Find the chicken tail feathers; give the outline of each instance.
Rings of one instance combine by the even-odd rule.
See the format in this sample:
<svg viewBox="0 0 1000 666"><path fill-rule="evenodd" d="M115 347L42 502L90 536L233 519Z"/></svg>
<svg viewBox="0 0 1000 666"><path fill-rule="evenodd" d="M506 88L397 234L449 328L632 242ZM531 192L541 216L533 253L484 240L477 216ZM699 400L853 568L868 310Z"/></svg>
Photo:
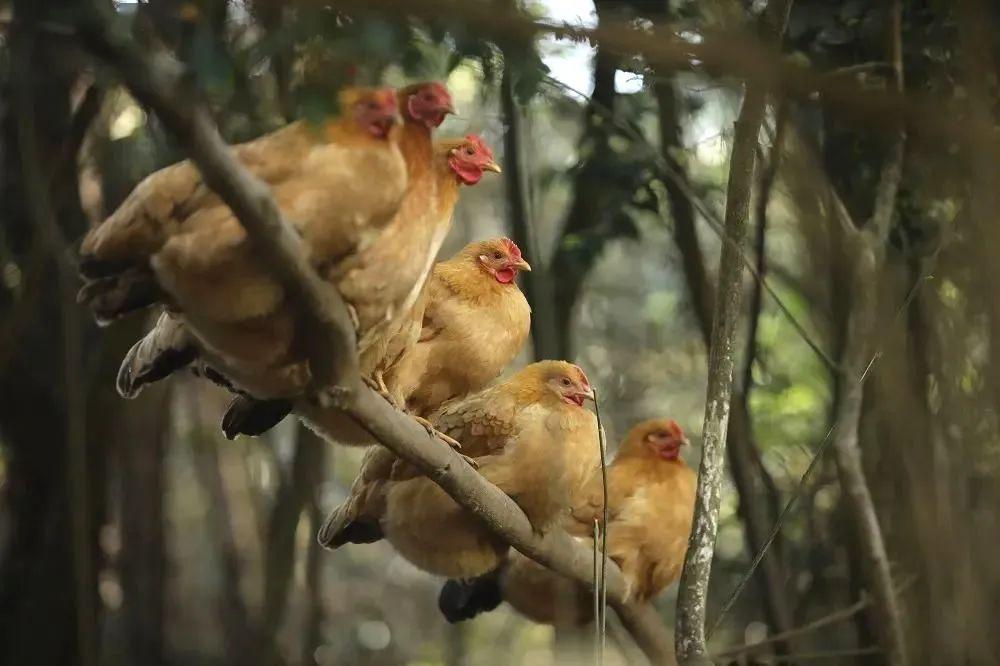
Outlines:
<svg viewBox="0 0 1000 666"><path fill-rule="evenodd" d="M258 436L266 432L282 421L292 410L293 404L291 400L278 399L268 400L258 400L248 396L239 395L234 398L226 412L222 422L222 429L227 439L232 440L238 435Z"/></svg>
<svg viewBox="0 0 1000 666"><path fill-rule="evenodd" d="M318 541L324 548L335 549L347 543L361 544L379 542L384 536L379 522L375 519L358 518L352 502L348 501L334 509L321 526L317 536Z"/></svg>
<svg viewBox="0 0 1000 666"><path fill-rule="evenodd" d="M115 260L103 259L93 254L81 254L78 263L78 269L81 276L89 280L94 280L116 276L129 270L135 267L135 263L130 260Z"/></svg>
<svg viewBox="0 0 1000 666"><path fill-rule="evenodd" d="M503 601L499 583L499 572L495 571L471 580L448 580L443 586L439 595L438 603L439 609L449 623L455 623L471 619L484 612L492 611Z"/></svg>
<svg viewBox="0 0 1000 666"><path fill-rule="evenodd" d="M348 543L357 544L375 543L383 539L384 535L379 524L374 521L352 521L341 527L332 515L321 528L317 537L320 544L324 547L330 549L335 549Z"/></svg>
<svg viewBox="0 0 1000 666"><path fill-rule="evenodd" d="M157 331L154 330L131 348L124 358L116 379L116 388L123 398L132 399L137 396L145 385L159 381L192 363L198 356L198 350L192 345L160 347L153 336Z"/></svg>
<svg viewBox="0 0 1000 666"><path fill-rule="evenodd" d="M118 318L158 303L162 302L164 295L152 274L141 269L131 269L123 273L110 277L105 277L87 281L77 294L77 301L89 305L99 325L106 325Z"/></svg>

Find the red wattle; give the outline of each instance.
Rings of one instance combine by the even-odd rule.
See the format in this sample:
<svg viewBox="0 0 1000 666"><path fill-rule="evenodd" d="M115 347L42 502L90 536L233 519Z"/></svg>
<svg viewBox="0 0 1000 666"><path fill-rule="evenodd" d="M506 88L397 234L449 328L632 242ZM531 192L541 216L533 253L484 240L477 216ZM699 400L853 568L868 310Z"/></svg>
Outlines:
<svg viewBox="0 0 1000 666"><path fill-rule="evenodd" d="M516 271L510 268L504 268L496 271L495 276L497 281L501 283L506 284L513 282L516 276Z"/></svg>

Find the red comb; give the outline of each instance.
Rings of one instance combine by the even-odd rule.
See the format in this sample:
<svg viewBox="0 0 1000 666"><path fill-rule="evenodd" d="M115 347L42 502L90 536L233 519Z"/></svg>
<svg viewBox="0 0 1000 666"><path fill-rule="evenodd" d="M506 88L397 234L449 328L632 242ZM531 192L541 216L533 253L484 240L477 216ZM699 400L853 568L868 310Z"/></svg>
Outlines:
<svg viewBox="0 0 1000 666"><path fill-rule="evenodd" d="M428 88L437 94L443 97L450 99L451 97L450 93L446 87L442 83L438 82L428 82L424 87Z"/></svg>
<svg viewBox="0 0 1000 666"><path fill-rule="evenodd" d="M522 258L522 253L520 249L514 241L508 238L503 238L503 242L510 256L514 258L518 259Z"/></svg>

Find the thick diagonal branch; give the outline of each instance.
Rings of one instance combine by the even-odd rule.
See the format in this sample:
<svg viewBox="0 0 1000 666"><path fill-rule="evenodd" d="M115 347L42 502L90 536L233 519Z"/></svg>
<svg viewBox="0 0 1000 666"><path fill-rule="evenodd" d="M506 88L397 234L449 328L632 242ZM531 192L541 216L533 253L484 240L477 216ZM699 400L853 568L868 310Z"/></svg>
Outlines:
<svg viewBox="0 0 1000 666"><path fill-rule="evenodd" d="M539 535L516 503L463 462L460 456L359 382L353 329L342 299L329 285L321 281L306 262L297 238L285 222L267 187L241 167L222 140L205 107L197 103L185 81L181 65L167 54L148 55L110 27L112 17L94 12L79 27L89 49L117 69L137 98L153 110L189 154L208 184L237 215L259 252L260 260L278 277L301 316L301 324L315 343L309 348L316 389L334 399L336 407L347 413L394 453L416 465L455 499L519 551L555 571L591 585L590 554L559 529ZM671 650L664 626L651 606L626 602L624 578L613 564L608 571L607 598L653 664L669 663Z"/></svg>

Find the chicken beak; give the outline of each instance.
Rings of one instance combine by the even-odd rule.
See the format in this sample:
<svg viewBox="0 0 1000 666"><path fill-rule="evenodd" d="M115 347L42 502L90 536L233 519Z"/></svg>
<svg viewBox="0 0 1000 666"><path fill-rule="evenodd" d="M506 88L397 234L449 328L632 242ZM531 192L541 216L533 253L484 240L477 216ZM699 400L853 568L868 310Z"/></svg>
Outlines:
<svg viewBox="0 0 1000 666"><path fill-rule="evenodd" d="M527 272L531 272L531 266L523 259L518 260L511 265L518 270Z"/></svg>
<svg viewBox="0 0 1000 666"><path fill-rule="evenodd" d="M495 161L490 161L482 166L483 171L491 171L499 174L503 172L501 168Z"/></svg>
<svg viewBox="0 0 1000 666"><path fill-rule="evenodd" d="M589 388L588 390L579 394L584 400L588 400L592 402L596 402L596 397L594 392L592 388Z"/></svg>

